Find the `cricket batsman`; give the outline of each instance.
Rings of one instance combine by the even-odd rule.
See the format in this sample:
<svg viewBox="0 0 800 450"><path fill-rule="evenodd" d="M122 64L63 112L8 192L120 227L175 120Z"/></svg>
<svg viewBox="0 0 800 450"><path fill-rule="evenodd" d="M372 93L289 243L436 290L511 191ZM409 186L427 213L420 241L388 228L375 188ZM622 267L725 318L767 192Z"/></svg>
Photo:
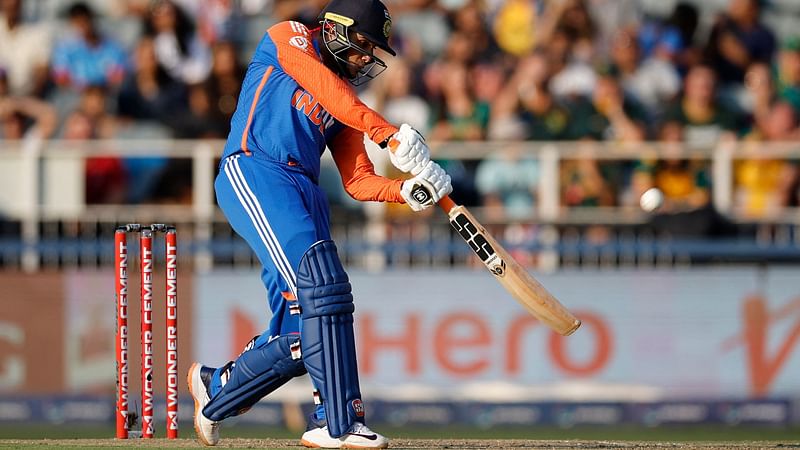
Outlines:
<svg viewBox="0 0 800 450"><path fill-rule="evenodd" d="M206 445L216 445L219 439L218 425L224 419L241 413L294 377L309 373L313 384L316 409L300 442L307 447L336 448L388 448L388 439L366 427L365 410L360 394L353 327L354 304L351 287L330 235L328 202L318 183L321 154L329 147L347 193L357 200L406 203L415 211L426 210L452 191L450 176L430 158L429 149L420 134L406 124L397 128L359 100L348 82L357 85L377 76L387 65L373 53L376 48L395 56L389 42L392 21L388 10L380 0L331 0L319 15L319 27L312 29L291 20L270 27L259 44L248 67L215 183L217 201L233 229L247 241L262 263L261 277L273 316L266 331L251 340L237 359L215 369L194 362L188 374L189 389L195 401L194 424L198 439ZM390 152L390 160L400 170L410 174L408 181L390 179L377 175L364 147L364 135Z"/></svg>

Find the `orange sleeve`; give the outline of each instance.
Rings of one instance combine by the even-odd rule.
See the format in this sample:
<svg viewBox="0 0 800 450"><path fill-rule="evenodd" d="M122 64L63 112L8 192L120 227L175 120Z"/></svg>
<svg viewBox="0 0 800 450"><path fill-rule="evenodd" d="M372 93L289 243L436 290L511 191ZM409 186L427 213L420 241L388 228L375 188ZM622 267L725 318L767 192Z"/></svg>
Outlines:
<svg viewBox="0 0 800 450"><path fill-rule="evenodd" d="M332 155L340 174L345 191L353 198L360 201L378 201L400 203L406 203L399 192L403 181L390 179L376 174L373 165L366 152L363 141L363 133L350 128L345 128L334 139L330 146Z"/></svg>
<svg viewBox="0 0 800 450"><path fill-rule="evenodd" d="M348 84L325 66L319 59L311 42L311 34L305 26L296 22L290 21L278 24L270 28L267 32L277 48L277 58L282 70L296 81L307 91L335 118L346 125L367 134L373 142L381 143L399 130L388 122L382 116L362 103Z"/></svg>

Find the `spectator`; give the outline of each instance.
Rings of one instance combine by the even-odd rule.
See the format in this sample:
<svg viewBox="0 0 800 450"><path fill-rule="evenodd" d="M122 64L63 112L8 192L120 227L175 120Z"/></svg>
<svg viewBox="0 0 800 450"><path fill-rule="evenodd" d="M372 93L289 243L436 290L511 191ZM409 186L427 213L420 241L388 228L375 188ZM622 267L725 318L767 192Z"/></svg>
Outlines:
<svg viewBox="0 0 800 450"><path fill-rule="evenodd" d="M619 79L625 93L646 110L650 118L657 118L662 112L662 105L672 101L680 90L681 82L679 75L670 61L654 57L643 59L634 33L624 29L617 32L612 41L610 53L612 64L611 73Z"/></svg>
<svg viewBox="0 0 800 450"><path fill-rule="evenodd" d="M211 66L211 53L209 47L200 38L189 16L171 0L158 0L152 6L145 26L146 34L154 39L156 54L159 61L172 77L187 84L194 84L204 81L210 72Z"/></svg>
<svg viewBox="0 0 800 450"><path fill-rule="evenodd" d="M48 72L51 49L51 36L45 25L41 24L22 23L21 0L0 0L0 67L6 71L11 95L20 96L33 96L42 97L48 82Z"/></svg>
<svg viewBox="0 0 800 450"><path fill-rule="evenodd" d="M459 8L452 13L452 20L454 31L462 33L468 37L473 49L476 61L481 62L493 62L500 52L492 34L489 31L484 17L477 1L475 0L470 0L465 2L463 6Z"/></svg>
<svg viewBox="0 0 800 450"><path fill-rule="evenodd" d="M551 50L554 66L553 75L550 85L551 92L562 101L570 101L582 96L590 96L594 90L597 82L597 74L592 62L593 48L589 40L582 40L570 45L564 32L559 30L555 35L552 48L557 50L559 46L568 45L569 53L563 56L556 50Z"/></svg>
<svg viewBox="0 0 800 450"><path fill-rule="evenodd" d="M662 149L666 156L659 160L644 159L639 161L635 170L633 184L634 194L633 198L637 199L647 190L653 187L660 189L664 195L664 202L658 212L666 214L672 214L700 209L708 206L710 200L708 164L702 160L689 159L685 157L686 148L682 144L682 128L675 122L665 124L658 135L659 141L663 142Z"/></svg>
<svg viewBox="0 0 800 450"><path fill-rule="evenodd" d="M641 0L587 0L586 3L593 26L595 27L594 38L597 53L608 54L608 45L612 40L613 36L621 29L629 29L641 23L644 14L645 6Z"/></svg>
<svg viewBox="0 0 800 450"><path fill-rule="evenodd" d="M156 58L153 39L149 37L143 37L138 42L133 55L133 71L127 76L122 84L117 100L118 108L118 114L121 118L139 121L153 121L166 124L169 118L186 109L187 102L186 87L178 81L172 79Z"/></svg>
<svg viewBox="0 0 800 450"><path fill-rule="evenodd" d="M742 84L744 78L745 70L753 62L770 62L776 49L776 41L774 35L767 27L760 23L760 9L759 0L729 0L727 12L719 16L711 31L705 52L711 66L724 86L730 83Z"/></svg>
<svg viewBox="0 0 800 450"><path fill-rule="evenodd" d="M169 124L173 131L174 137L181 139L219 139L227 136L228 124L221 121L212 108L210 95L206 84L202 83L189 86L188 97L189 109L176 114L169 120Z"/></svg>
<svg viewBox="0 0 800 450"><path fill-rule="evenodd" d="M595 39L597 35L597 27L584 0L565 0L557 2L547 2L537 34L536 42L549 50L553 69L553 78L551 82L551 90L555 96L561 99L583 95L590 95L596 80L595 72L592 66L595 55Z"/></svg>
<svg viewBox="0 0 800 450"><path fill-rule="evenodd" d="M34 97L13 98L0 99L0 122L3 126L0 130L0 140L13 140L34 139L38 141L50 137L56 129L57 121L57 113L50 105Z"/></svg>
<svg viewBox="0 0 800 450"><path fill-rule="evenodd" d="M684 90L682 96L666 112L664 121L671 134L676 127L681 130L680 138L689 144L711 146L716 145L721 139L730 140L736 139L736 132L739 119L731 109L723 107L717 99L716 94L716 75L710 67L705 65L697 65L690 68L684 81Z"/></svg>
<svg viewBox="0 0 800 450"><path fill-rule="evenodd" d="M787 40L783 45L778 55L776 63L776 77L777 89L779 97L792 105L796 114L800 115L800 36L796 36Z"/></svg>
<svg viewBox="0 0 800 450"><path fill-rule="evenodd" d="M9 87L6 73L0 69L0 125L0 140L16 140L28 138L35 139L47 139L54 133L58 120L57 114L54 108L45 102L31 96L9 96Z"/></svg>
<svg viewBox="0 0 800 450"><path fill-rule="evenodd" d="M127 184L127 176L121 159L113 156L87 157L85 167L85 200L87 204L121 203L125 200ZM97 131L91 117L79 110L75 110L67 117L64 125L63 138L67 140L90 140L96 137Z"/></svg>
<svg viewBox="0 0 800 450"><path fill-rule="evenodd" d="M481 196L482 202L489 220L501 222L512 221L529 221L534 213L537 185L539 178L539 165L537 160L523 154L519 146L510 146L505 151L494 153L479 163L476 172L476 187Z"/></svg>
<svg viewBox="0 0 800 450"><path fill-rule="evenodd" d="M578 153L576 158L563 160L560 167L561 195L561 204L567 207L583 207L614 206L616 202L615 198L616 194L610 181L615 174L608 169L615 169L609 164L599 164L596 154L600 149L598 144L588 139L578 143Z"/></svg>
<svg viewBox="0 0 800 450"><path fill-rule="evenodd" d="M797 117L791 105L785 102L774 103L765 113L757 117L755 129L745 137L743 149L754 157L736 161L734 169L735 188L734 199L734 210L742 216L749 218L768 218L777 216L785 207L790 206L794 189L798 181L798 169L797 164L784 159L759 157L759 153L763 150L762 142L780 142L797 141L800 136Z"/></svg>
<svg viewBox="0 0 800 450"><path fill-rule="evenodd" d="M638 29L637 38L643 59L657 58L673 63L681 75L685 73L687 68L699 62L701 58L699 50L693 45L699 21L699 13L696 6L690 3L681 1L676 4L669 18L664 22L657 20L644 20Z"/></svg>
<svg viewBox="0 0 800 450"><path fill-rule="evenodd" d="M444 90L447 89L446 82L446 78L452 76L448 73L455 67L464 67L471 66L474 62L474 49L471 44L468 36L460 32L453 32L450 36L445 50L438 59L425 66L422 81L425 94L434 109L440 109L443 100ZM438 118L432 118L434 125Z"/></svg>
<svg viewBox="0 0 800 450"><path fill-rule="evenodd" d="M109 113L108 98L108 90L106 86L102 85L89 85L81 91L78 104L74 112L78 112L89 121L89 129L92 131L87 139L112 139L117 131L118 123L116 117Z"/></svg>
<svg viewBox="0 0 800 450"><path fill-rule="evenodd" d="M182 83L171 78L156 59L153 39L144 35L137 43L133 56L132 72L125 78L117 97L119 121L127 126L120 132L135 137L150 137L154 134L162 138L171 136L171 130L168 126L173 118L187 109L187 95L186 88ZM128 186L126 201L135 204L153 200L156 186L170 161L165 157L154 156L150 157L130 157L124 159L124 166L131 179L137 179L136 183Z"/></svg>
<svg viewBox="0 0 800 450"><path fill-rule="evenodd" d="M537 42L543 45L549 41L551 36L558 30L566 35L571 45L574 45L580 41L587 41L591 43L597 34L597 27L584 0L564 0L555 2L547 2L542 18L542 22L538 31Z"/></svg>
<svg viewBox="0 0 800 450"><path fill-rule="evenodd" d="M461 63L452 62L440 66L440 97L434 104L432 108L432 118L433 124L429 137L432 141L443 140L459 140L472 141L485 139L490 115L490 106L487 102L476 100L474 86L468 67ZM477 201L473 184L475 165L474 161L448 160L450 161L438 161L451 177L454 188L455 199L462 204L472 204Z"/></svg>
<svg viewBox="0 0 800 450"><path fill-rule="evenodd" d="M218 42L212 46L212 66L210 75L207 81L207 86L213 113L223 124L228 124L235 111L240 89L244 76L245 68L240 61L234 45L230 42Z"/></svg>
<svg viewBox="0 0 800 450"><path fill-rule="evenodd" d="M476 187L481 199L484 216L487 220L486 224L494 236L502 236L512 247L525 245L535 239L536 227L532 223L535 212L539 178L539 163L537 159L523 153L522 147L511 144L501 151L493 153L478 163L475 178ZM525 267L534 263L535 255L524 249L511 248L512 256Z"/></svg>
<svg viewBox="0 0 800 450"><path fill-rule="evenodd" d="M534 85L520 91L520 117L525 127L524 139L528 140L549 141L563 140L569 138L571 116L569 110L554 98L550 92L546 83L541 85Z"/></svg>
<svg viewBox="0 0 800 450"><path fill-rule="evenodd" d="M410 0L412 1L396 2L400 10L395 12L394 4L390 4L390 8L395 16L394 25L404 41L409 41L406 45L413 47L418 47L423 61L431 61L443 53L451 37L446 17L441 8L437 8L435 0Z"/></svg>
<svg viewBox="0 0 800 450"><path fill-rule="evenodd" d="M125 50L112 40L102 35L96 26L94 12L86 3L78 2L69 7L67 14L71 31L68 37L56 44L52 62L53 79L58 86L73 88L79 90L90 85L104 85L110 88L118 86L124 78L126 70L126 57Z"/></svg>
<svg viewBox="0 0 800 450"><path fill-rule="evenodd" d="M490 104L476 100L469 70L464 64L452 63L444 67L441 74L441 97L438 103L434 105L434 125L430 136L430 140L479 140L484 139L489 118Z"/></svg>
<svg viewBox="0 0 800 450"><path fill-rule="evenodd" d="M198 33L203 42L210 46L220 42L240 42L243 37L245 27L235 1L227 0L175 0L192 17L197 25Z"/></svg>
<svg viewBox="0 0 800 450"><path fill-rule="evenodd" d="M427 135L431 120L431 113L429 104L422 98L412 93L411 88L411 69L403 58L396 56L381 77L374 79L360 96L367 105L379 112L388 120L393 123L408 123L422 134Z"/></svg>
<svg viewBox="0 0 800 450"><path fill-rule="evenodd" d="M664 203L651 218L650 225L659 235L683 238L724 236L732 231L730 223L715 210L710 200L709 166L707 161L685 158L686 149L682 142L683 131L679 123L671 122L663 125L658 137L663 143L663 149L667 156L658 160L641 160L635 171L632 184L636 199L649 188L656 187L664 193Z"/></svg>
<svg viewBox="0 0 800 450"><path fill-rule="evenodd" d="M569 105L570 121L569 134L571 138L588 142L603 140L625 144L640 143L646 138L645 113L636 103L626 98L616 79L607 73L599 78L591 99L580 97ZM566 161L562 166L565 204L572 206L611 206L617 204L618 190L624 186L624 182L630 169L627 164L615 161L599 161L591 155L599 150L599 146L588 144L581 145L590 156L580 156L575 161Z"/></svg>
<svg viewBox="0 0 800 450"><path fill-rule="evenodd" d="M608 73L600 77L590 99L580 97L570 103L571 126L570 133L573 138L578 139L607 140L622 142L639 142L645 138L644 111L634 102L626 98L616 79Z"/></svg>
<svg viewBox="0 0 800 450"><path fill-rule="evenodd" d="M476 61L476 49L471 40L469 35L460 31L453 31L450 35L442 57L431 65L435 67L441 63L441 61L466 65L473 65Z"/></svg>
<svg viewBox="0 0 800 450"><path fill-rule="evenodd" d="M538 50L518 63L514 72L492 106L492 123L489 131L492 138L501 139L520 139L550 141L569 138L569 111L555 99L548 89L551 73L549 60L543 51Z"/></svg>
<svg viewBox="0 0 800 450"><path fill-rule="evenodd" d="M536 39L535 27L537 19L537 12L534 3L527 0L509 0L502 3L494 21L493 31L498 47L506 53L518 57L522 57L532 51L537 44Z"/></svg>
<svg viewBox="0 0 800 450"><path fill-rule="evenodd" d="M507 80L507 71L499 64L488 62L478 62L470 68L471 88L476 101L480 103L484 103L491 106L492 102L497 98L504 86Z"/></svg>
<svg viewBox="0 0 800 450"><path fill-rule="evenodd" d="M762 120L770 111L777 99L776 92L770 68L767 64L761 63L754 63L748 69L745 76L745 83L743 91L738 102L741 109L748 117L747 122L754 125Z"/></svg>
<svg viewBox="0 0 800 450"><path fill-rule="evenodd" d="M106 104L106 89L102 86L89 86L83 91L77 108L68 114L64 124L62 135L65 140L77 140L84 141L101 138L109 138L113 136L116 126L115 119L107 113ZM122 159L115 156L97 156L87 158L85 169L85 199L88 204L113 203L121 203L126 200L127 174Z"/></svg>

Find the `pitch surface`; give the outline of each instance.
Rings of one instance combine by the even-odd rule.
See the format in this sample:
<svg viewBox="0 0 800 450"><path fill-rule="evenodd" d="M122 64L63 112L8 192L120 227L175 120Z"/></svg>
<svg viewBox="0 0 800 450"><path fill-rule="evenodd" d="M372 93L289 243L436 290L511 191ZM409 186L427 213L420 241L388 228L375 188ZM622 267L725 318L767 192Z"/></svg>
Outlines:
<svg viewBox="0 0 800 450"><path fill-rule="evenodd" d="M392 439L390 449L582 449L748 449L795 448L800 449L800 442L772 441L705 442L699 441L681 442L580 440L465 439ZM156 439L144 441L130 441L107 439L73 439L11 440L0 440L0 448L28 449L45 448L75 449L129 448L185 448L208 449L192 439L180 439L176 440ZM297 439L256 439L234 438L222 440L216 448L302 449Z"/></svg>

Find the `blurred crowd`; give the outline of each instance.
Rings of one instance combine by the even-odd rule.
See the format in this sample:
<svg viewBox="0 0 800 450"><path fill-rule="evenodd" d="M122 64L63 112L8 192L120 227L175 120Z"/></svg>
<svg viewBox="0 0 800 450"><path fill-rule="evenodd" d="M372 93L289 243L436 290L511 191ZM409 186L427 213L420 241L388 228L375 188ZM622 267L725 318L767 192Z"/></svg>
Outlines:
<svg viewBox="0 0 800 450"><path fill-rule="evenodd" d="M771 26L763 16L800 18L800 4L754 0L679 1L615 0L384 0L394 16L392 42L400 56L388 59L388 71L358 91L363 100L395 123L410 123L431 141L575 141L581 157L564 160L560 168L561 200L565 207L633 205L647 188L658 187L666 195L662 213L688 213L710 209L710 161L689 157L686 148L713 148L731 141L757 154L766 142L795 142L800 134L800 26ZM269 25L288 18L313 26L325 0L127 0L114 1L0 0L0 135L2 139L225 138L247 60ZM540 162L508 145L508 151L477 161L441 161L453 178L457 201L486 207L487 214L522 220L536 209ZM153 196L186 195L185 190L169 186L184 182L167 160L94 158L87 163L87 202L152 202ZM787 206L798 206L798 165L788 159L756 157L736 161L734 172L734 209L743 217L769 217ZM606 148L597 142L642 149L636 161L606 161L591 157ZM669 157L651 158L648 148L658 141Z"/></svg>

